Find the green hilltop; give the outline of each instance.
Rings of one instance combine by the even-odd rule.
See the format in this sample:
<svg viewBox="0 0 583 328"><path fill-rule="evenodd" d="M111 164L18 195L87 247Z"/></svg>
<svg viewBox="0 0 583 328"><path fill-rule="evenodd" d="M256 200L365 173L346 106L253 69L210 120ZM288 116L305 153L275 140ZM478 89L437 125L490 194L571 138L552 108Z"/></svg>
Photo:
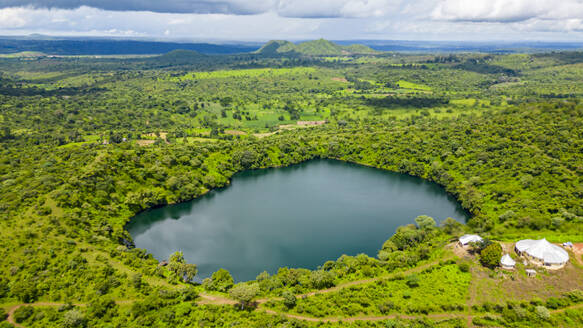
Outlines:
<svg viewBox="0 0 583 328"><path fill-rule="evenodd" d="M327 55L329 56L359 54L373 54L378 52L373 49L362 44L356 44L345 46L323 39L309 41L296 44L282 40L274 40L267 43L257 51L257 53L264 54L285 54L292 53L310 56L318 56Z"/></svg>

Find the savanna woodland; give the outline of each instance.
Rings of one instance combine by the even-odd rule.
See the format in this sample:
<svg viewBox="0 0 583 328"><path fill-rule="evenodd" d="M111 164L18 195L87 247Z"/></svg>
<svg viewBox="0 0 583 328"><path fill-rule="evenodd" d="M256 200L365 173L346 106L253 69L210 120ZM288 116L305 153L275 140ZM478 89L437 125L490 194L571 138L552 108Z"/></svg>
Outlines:
<svg viewBox="0 0 583 328"><path fill-rule="evenodd" d="M569 248L569 262L560 270L537 269L536 277L526 276L530 265L511 252L513 243L521 239L546 239L553 243L583 243L583 53L573 52L432 55L377 52L364 46L342 46L323 40L302 43L270 42L254 53L207 55L190 51L175 51L159 56L130 57L52 56L25 53L0 57L0 327L528 327L583 327L583 260L580 247ZM287 166L318 158L347 161L422 178L437 183L459 201L470 217L465 225L451 219L438 223L430 215L410 218L411 224L387 232L386 243L378 245L378 254L338 257L311 269L283 267L276 272L261 272L254 281L237 282L225 269L197 281L197 267L180 252L169 254L164 264L144 250L136 248L125 226L134 215L150 208L192 200L216 188L226 187L235 173L247 170ZM459 237L472 232L485 239L466 250L455 245ZM510 252L517 262L515 270L502 270L498 264L502 251Z"/></svg>

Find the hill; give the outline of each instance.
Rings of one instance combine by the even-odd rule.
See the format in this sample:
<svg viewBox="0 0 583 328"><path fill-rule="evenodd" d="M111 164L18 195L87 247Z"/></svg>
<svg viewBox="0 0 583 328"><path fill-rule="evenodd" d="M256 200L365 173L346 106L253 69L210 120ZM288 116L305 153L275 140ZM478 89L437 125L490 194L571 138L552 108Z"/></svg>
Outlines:
<svg viewBox="0 0 583 328"><path fill-rule="evenodd" d="M19 39L4 37L0 37L0 54L9 54L23 52L41 52L50 55L70 55L74 56L89 55L148 55L163 54L174 50L181 49L189 50L207 54L228 54L245 53L254 51L259 47L249 44L221 44L166 42L131 40L107 39L46 39Z"/></svg>
<svg viewBox="0 0 583 328"><path fill-rule="evenodd" d="M345 45L340 45L325 39L320 39L318 40L309 41L296 44L287 41L277 40L271 41L267 43L257 51L257 53L264 54L295 54L309 56L332 56L358 54L373 54L378 52L364 45L359 44Z"/></svg>

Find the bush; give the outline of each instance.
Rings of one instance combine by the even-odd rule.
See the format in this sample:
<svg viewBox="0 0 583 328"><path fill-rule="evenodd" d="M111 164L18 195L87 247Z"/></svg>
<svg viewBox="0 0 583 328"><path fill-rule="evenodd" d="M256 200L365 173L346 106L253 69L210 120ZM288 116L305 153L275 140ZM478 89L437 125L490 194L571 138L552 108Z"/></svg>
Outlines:
<svg viewBox="0 0 583 328"><path fill-rule="evenodd" d="M13 315L14 321L17 323L21 323L33 315L34 311L33 307L29 306L24 306L15 310L14 314Z"/></svg>
<svg viewBox="0 0 583 328"><path fill-rule="evenodd" d="M419 280L420 280L417 274L410 274L412 275L407 276L406 281L407 286L411 287L409 288L414 288L419 286Z"/></svg>
<svg viewBox="0 0 583 328"><path fill-rule="evenodd" d="M394 302L390 301L386 301L383 303L378 305L378 308L381 313L384 314L388 313L394 309L395 309L395 305Z"/></svg>
<svg viewBox="0 0 583 328"><path fill-rule="evenodd" d="M64 316L63 327L68 328L78 328L85 327L86 325L86 320L84 315L79 310L75 309L66 312Z"/></svg>
<svg viewBox="0 0 583 328"><path fill-rule="evenodd" d="M221 268L217 272L213 273L210 279L208 278L203 281L203 287L207 290L212 291L227 292L234 285L234 281L230 273L226 270Z"/></svg>
<svg viewBox="0 0 583 328"><path fill-rule="evenodd" d="M541 305L538 306L536 306L535 311L535 312L537 316L540 320L548 321L550 318L551 317L550 312L547 308Z"/></svg>
<svg viewBox="0 0 583 328"><path fill-rule="evenodd" d="M284 300L283 301L284 305L289 309L290 309L296 306L297 300L296 296L292 293L290 291L286 291L284 292L283 292L282 296Z"/></svg>
<svg viewBox="0 0 583 328"><path fill-rule="evenodd" d="M5 321L8 316L6 312L3 307L2 309L0 306L0 321Z"/></svg>
<svg viewBox="0 0 583 328"><path fill-rule="evenodd" d="M470 268L470 264L466 262L462 262L458 264L460 271L465 273L469 272Z"/></svg>
<svg viewBox="0 0 583 328"><path fill-rule="evenodd" d="M330 272L325 271L321 270L319 270L311 272L310 277L310 283L312 287L316 289L320 289L332 287L334 286L334 275Z"/></svg>
<svg viewBox="0 0 583 328"><path fill-rule="evenodd" d="M20 281L13 284L12 289L11 288L12 293L16 298L25 303L30 303L36 301L38 291L35 285L27 281Z"/></svg>

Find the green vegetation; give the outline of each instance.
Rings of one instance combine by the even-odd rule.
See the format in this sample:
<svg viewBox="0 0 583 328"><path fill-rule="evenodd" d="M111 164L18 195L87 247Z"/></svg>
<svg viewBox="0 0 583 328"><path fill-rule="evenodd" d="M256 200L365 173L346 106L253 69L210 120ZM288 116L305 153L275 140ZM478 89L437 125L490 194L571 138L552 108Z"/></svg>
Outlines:
<svg viewBox="0 0 583 328"><path fill-rule="evenodd" d="M495 267L501 253L500 243L544 237L553 242L583 242L583 109L582 56L578 53L499 55L466 54L445 56L369 53L356 47L339 49L322 40L301 46L283 42L266 45L260 53L217 56L178 51L157 58L0 58L0 257L0 307L5 312L19 305L11 319L27 327L224 327L461 327L471 319L476 326L541 327L577 327L583 325L581 256L577 254L562 272L542 272L529 281L520 262L515 273L481 267ZM226 186L237 171L290 165L316 158L326 158L352 162L420 177L441 184L472 215L466 226L451 220L436 222L428 216L414 218L380 246L376 259L363 254L325 262L318 269L282 268L276 273L262 273L254 281L235 284L228 271L220 270L198 286L196 264L187 264L180 253L173 254L165 267L142 249L135 249L124 227L130 218L142 210L193 199L215 188ZM450 249L457 236L472 231L497 242L464 259ZM306 321L304 317L335 319L328 322ZM307 125L305 121L326 121L322 125ZM279 48L301 49L288 54Z"/></svg>
<svg viewBox="0 0 583 328"><path fill-rule="evenodd" d="M374 54L378 52L364 45L356 44L345 46L339 45L327 40L321 39L320 40L308 41L297 44L294 44L288 41L277 40L269 42L259 49L257 53L266 55L281 54L291 54L311 56L335 56L361 54Z"/></svg>

